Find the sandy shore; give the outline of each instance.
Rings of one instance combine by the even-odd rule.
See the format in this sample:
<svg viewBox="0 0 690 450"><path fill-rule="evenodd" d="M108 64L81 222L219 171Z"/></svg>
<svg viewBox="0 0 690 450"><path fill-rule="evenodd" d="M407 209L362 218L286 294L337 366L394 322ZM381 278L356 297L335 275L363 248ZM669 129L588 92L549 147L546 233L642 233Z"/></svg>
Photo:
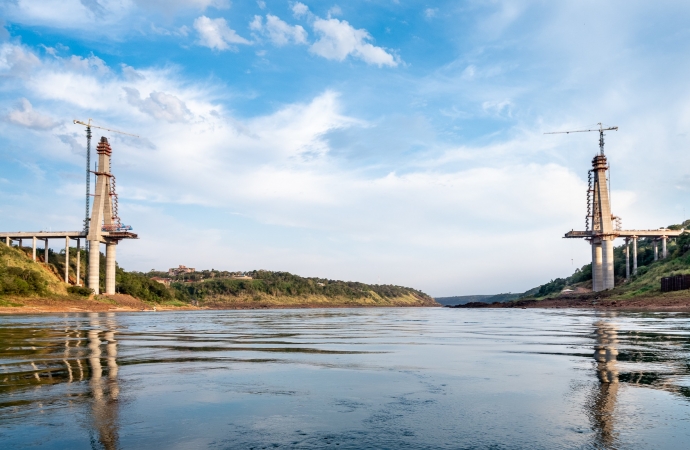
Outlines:
<svg viewBox="0 0 690 450"><path fill-rule="evenodd" d="M312 302L302 303L288 303L282 304L265 302L211 303L207 306L199 307L190 305L178 306L146 303L128 295L117 294L113 295L93 297L89 299L61 298L3 298L5 306L0 306L0 314L19 314L93 312L149 312L158 311L220 310L290 309L335 308L374 307L441 307L437 304L419 305L408 304L388 305L341 303ZM18 306L6 305L12 302Z"/></svg>
<svg viewBox="0 0 690 450"><path fill-rule="evenodd" d="M0 306L0 314L22 314L45 313L90 312L132 312L153 311L153 306L128 295L116 294L111 296L101 296L94 298L84 299L62 298L19 298L3 299L7 303L17 304L22 306ZM173 310L193 310L200 309L193 306L180 307L168 305L155 305L156 311Z"/></svg>

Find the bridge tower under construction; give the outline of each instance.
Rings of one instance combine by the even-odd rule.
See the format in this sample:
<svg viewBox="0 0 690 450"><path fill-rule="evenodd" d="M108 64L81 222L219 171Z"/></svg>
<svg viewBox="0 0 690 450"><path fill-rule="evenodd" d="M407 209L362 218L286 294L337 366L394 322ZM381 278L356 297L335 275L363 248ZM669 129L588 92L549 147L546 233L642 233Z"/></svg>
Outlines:
<svg viewBox="0 0 690 450"><path fill-rule="evenodd" d="M92 125L89 118L89 123L73 122L87 126L87 181L86 188L87 216L91 197L89 190L90 174L96 174L96 189L93 195L93 206L91 216L86 218L82 231L28 231L0 232L0 238L8 246L12 246L15 241L22 247L25 240L32 241L32 260L38 262L37 243L42 240L45 244L45 253L43 260L47 265L49 258L49 239L60 239L65 241L65 253L64 283L70 283L74 280L74 284L79 286L81 277L81 242L86 239L89 244L89 262L88 273L86 277L87 285L96 294L100 293L99 275L100 271L100 244L104 243L106 247L105 294L115 294L116 262L116 247L121 239L138 239L138 235L132 232L132 227L123 225L118 215L118 200L116 190L115 176L111 173L111 162L112 150L106 137L101 137L97 147L98 161L95 171L89 170L91 127L128 135L130 134ZM76 267L74 278L70 276L70 242L76 240Z"/></svg>
<svg viewBox="0 0 690 450"><path fill-rule="evenodd" d="M100 141L97 146L98 164L95 172L96 178L92 212L88 225L87 238L89 246L88 287L92 289L95 294L99 294L100 254L100 244L104 243L106 247L105 288L105 294L115 294L116 258L116 248L121 239L136 239L137 235L131 232L131 227L122 225L118 213L118 200L116 190L115 176L111 172L111 162L112 150L106 137L101 137Z"/></svg>
<svg viewBox="0 0 690 450"><path fill-rule="evenodd" d="M590 185L588 193L588 207L591 211L591 225L592 236L590 240L592 251L592 275L593 291L599 291L614 288L614 259L613 244L616 237L614 233L614 217L611 212L610 198L606 174L608 169L606 156L600 153L592 161L592 168L590 172Z"/></svg>
<svg viewBox="0 0 690 450"><path fill-rule="evenodd" d="M605 128L599 123L599 129L546 133L553 134L598 131L600 135L599 143L600 151L592 160L592 168L589 172L589 183L587 195L586 231L580 231L572 230L565 234L564 238L584 238L590 242L592 254L592 290L596 292L615 288L614 267L614 240L619 237L625 238L626 279L637 273L637 242L639 238L648 238L653 240L655 251L655 260L658 259L657 243L662 242L662 258L667 258L667 238L679 236L685 230L672 230L664 228L648 230L622 230L621 219L611 213L611 200L607 173L609 169L606 157L604 153L604 130L618 130L618 127ZM630 254L630 245L632 241L632 258ZM632 259L632 272L630 267Z"/></svg>

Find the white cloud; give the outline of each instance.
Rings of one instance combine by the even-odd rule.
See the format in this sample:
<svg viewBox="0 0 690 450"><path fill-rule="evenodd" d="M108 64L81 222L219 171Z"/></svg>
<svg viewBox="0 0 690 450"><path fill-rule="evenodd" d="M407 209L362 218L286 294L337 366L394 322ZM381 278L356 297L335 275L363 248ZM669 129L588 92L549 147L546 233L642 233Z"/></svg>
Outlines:
<svg viewBox="0 0 690 450"><path fill-rule="evenodd" d="M512 117L513 102L509 99L505 99L498 101L486 101L482 103L482 109L487 113L498 116L504 115L510 117Z"/></svg>
<svg viewBox="0 0 690 450"><path fill-rule="evenodd" d="M265 1L261 0L257 0L257 6L262 10L266 8L266 4Z"/></svg>
<svg viewBox="0 0 690 450"><path fill-rule="evenodd" d="M173 95L167 93L153 91L147 98L142 99L138 90L131 87L123 87L129 104L136 106L139 110L156 118L171 122L180 122L187 121L191 113L183 101Z"/></svg>
<svg viewBox="0 0 690 450"><path fill-rule="evenodd" d="M22 76L27 74L34 68L40 65L40 60L33 52L29 51L26 47L9 43L4 43L0 45L0 75L11 76Z"/></svg>
<svg viewBox="0 0 690 450"><path fill-rule="evenodd" d="M204 11L209 8L226 9L230 7L230 0L63 0L59 1L49 0L16 0L0 3L0 15L10 22L28 25L67 29L86 30L99 35L110 35L114 38L119 40L132 25L140 24L146 21L146 12L151 10L169 15L188 10Z"/></svg>
<svg viewBox="0 0 690 450"><path fill-rule="evenodd" d="M127 79L132 80L142 80L146 78L142 75L142 74L132 67L125 64L121 64L121 68L123 76Z"/></svg>
<svg viewBox="0 0 690 450"><path fill-rule="evenodd" d="M265 35L277 46L282 46L291 42L297 44L307 44L307 33L302 26L298 25L291 26L276 16L269 14L266 17L266 23L264 24L261 16L256 15L250 25L251 29Z"/></svg>
<svg viewBox="0 0 690 450"><path fill-rule="evenodd" d="M342 10L339 6L335 5L333 7L329 8L329 10L327 12L327 17L330 18L334 16L339 16L343 14L342 11Z"/></svg>
<svg viewBox="0 0 690 450"><path fill-rule="evenodd" d="M87 72L94 71L100 75L104 75L108 73L110 69L107 66L103 60L91 54L89 57L85 58L79 56L73 55L65 60L65 65L68 67L78 71Z"/></svg>
<svg viewBox="0 0 690 450"><path fill-rule="evenodd" d="M199 34L199 45L205 46L217 50L224 50L233 49L232 44L250 44L250 42L240 36L233 30L229 28L224 18L211 19L205 16L200 16L194 22L194 27Z"/></svg>
<svg viewBox="0 0 690 450"><path fill-rule="evenodd" d="M300 2L295 2L292 6L293 15L297 18L300 18L309 14L309 8L304 4Z"/></svg>
<svg viewBox="0 0 690 450"><path fill-rule="evenodd" d="M56 136L65 144L69 146L72 153L76 155L83 155L85 152L85 146L76 139L74 134L61 134Z"/></svg>
<svg viewBox="0 0 690 450"><path fill-rule="evenodd" d="M30 102L25 98L21 98L16 108L11 111L5 116L5 120L14 124L35 129L48 129L53 128L59 124L49 116L38 112L34 110Z"/></svg>
<svg viewBox="0 0 690 450"><path fill-rule="evenodd" d="M6 2L0 7L7 20L11 22L32 25L47 26L53 28L80 29L91 29L100 34L106 34L120 32L120 28L115 26L132 13L135 8L131 1L123 0L64 0L57 2L50 0L19 0L12 2Z"/></svg>
<svg viewBox="0 0 690 450"><path fill-rule="evenodd" d="M354 29L347 21L335 19L325 19L317 18L313 24L315 32L319 35L319 39L310 47L310 51L320 56L333 60L343 61L349 54L370 64L395 67L399 64L396 58L381 47L377 47L367 42L373 38L365 29Z"/></svg>
<svg viewBox="0 0 690 450"><path fill-rule="evenodd" d="M438 8L428 8L424 10L424 16L428 19L430 19L436 17L438 13Z"/></svg>
<svg viewBox="0 0 690 450"><path fill-rule="evenodd" d="M163 10L167 12L174 10L186 8L192 8L203 11L211 7L218 9L225 9L229 8L231 4L230 0L134 0L137 5L146 8L154 8Z"/></svg>

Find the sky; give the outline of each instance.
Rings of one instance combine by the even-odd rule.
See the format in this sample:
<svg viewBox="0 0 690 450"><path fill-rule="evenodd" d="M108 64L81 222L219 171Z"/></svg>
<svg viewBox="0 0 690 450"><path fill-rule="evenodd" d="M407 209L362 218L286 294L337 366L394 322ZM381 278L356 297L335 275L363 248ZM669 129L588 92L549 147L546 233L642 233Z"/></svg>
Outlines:
<svg viewBox="0 0 690 450"><path fill-rule="evenodd" d="M492 0L444 1L366 0L332 1L126 0L3 0L0 5L0 228L8 231L77 230L83 226L85 194L85 131L74 119L134 134L139 138L94 129L95 140L106 135L113 148L112 170L117 179L120 216L141 238L118 245L118 264L128 270L162 270L182 264L199 269L288 271L299 275L415 287L433 296L521 292L588 264L591 252L585 241L563 239L564 232L585 228L587 172L598 149L598 133L543 135L550 131L587 129L599 124L621 127L606 134L606 153L611 166L612 209L627 229L655 228L680 222L690 214L690 82L690 3L684 1Z"/></svg>

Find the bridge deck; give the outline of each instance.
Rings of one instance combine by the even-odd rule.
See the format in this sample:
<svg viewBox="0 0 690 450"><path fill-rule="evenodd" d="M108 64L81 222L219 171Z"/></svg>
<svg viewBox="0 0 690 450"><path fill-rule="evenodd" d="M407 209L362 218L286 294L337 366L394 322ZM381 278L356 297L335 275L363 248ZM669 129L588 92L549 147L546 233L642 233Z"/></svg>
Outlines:
<svg viewBox="0 0 690 450"><path fill-rule="evenodd" d="M657 229L655 230L617 230L610 234L619 237L639 237L637 238L646 237L651 237L655 238L666 237L676 237L686 231L684 230ZM595 237L601 235L596 235L591 231L579 231L571 230L565 234L564 238L586 238Z"/></svg>
<svg viewBox="0 0 690 450"><path fill-rule="evenodd" d="M41 239L52 238L64 238L68 237L73 239L80 238L86 238L86 233L83 231L40 231L38 232L0 232L0 238L3 239L7 237L11 239L30 239L34 237Z"/></svg>
<svg viewBox="0 0 690 450"><path fill-rule="evenodd" d="M0 232L0 240L4 240L7 238L14 240L21 239L31 239L35 237L38 239L55 239L60 238L81 239L86 239L87 233L83 231L40 231L36 232ZM107 238L118 239L137 239L138 235L129 231L113 231L109 232L103 232L102 235Z"/></svg>

